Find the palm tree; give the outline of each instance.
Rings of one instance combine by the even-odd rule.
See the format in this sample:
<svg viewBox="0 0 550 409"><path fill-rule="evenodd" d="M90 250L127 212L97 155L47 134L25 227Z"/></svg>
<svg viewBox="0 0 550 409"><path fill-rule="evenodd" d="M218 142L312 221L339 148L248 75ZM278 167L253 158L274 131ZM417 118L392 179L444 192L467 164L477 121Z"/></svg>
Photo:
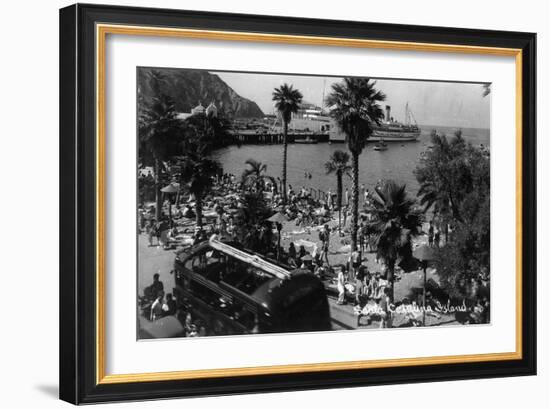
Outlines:
<svg viewBox="0 0 550 409"><path fill-rule="evenodd" d="M146 78L154 96L147 101L140 92L139 99L138 123L139 139L139 159L141 167L152 165L154 169L154 186L156 202L156 219L160 221L162 208L161 181L161 173L164 167L164 162L177 153L178 137L180 133L181 123L176 117L174 101L160 90L165 77L159 72L154 70L147 73Z"/></svg>
<svg viewBox="0 0 550 409"><path fill-rule="evenodd" d="M244 162L247 166L243 172L241 178L243 190L254 188L259 192L263 192L266 187L266 182L270 182L276 188L277 183L275 179L271 176L264 174L267 170L267 165L253 159L249 159Z"/></svg>
<svg viewBox="0 0 550 409"><path fill-rule="evenodd" d="M190 117L186 120L185 136L182 143L183 155L178 158L181 171L181 183L186 185L190 193L194 196L195 204L196 224L198 228L202 227L202 203L205 195L211 188L213 184L213 179L222 167L211 156L219 140L224 138L226 130L215 115L198 114Z"/></svg>
<svg viewBox="0 0 550 409"><path fill-rule="evenodd" d="M393 181L388 181L375 189L370 210L373 217L368 226L374 235L378 256L384 260L387 268L387 277L391 287L391 303L394 298L394 275L395 265L398 259L410 260L412 256L412 239L422 233L423 214L415 208L415 201L407 196L406 185L397 184Z"/></svg>
<svg viewBox="0 0 550 409"><path fill-rule="evenodd" d="M337 179L337 203L339 214L339 232L341 228L340 223L341 216L342 196L343 176L345 175L350 176L351 166L349 166L349 161L350 157L348 153L340 150L335 150L331 156L329 161L325 163L325 167L327 175L334 173Z"/></svg>
<svg viewBox="0 0 550 409"><path fill-rule="evenodd" d="M239 205L238 210L235 216L235 232L237 240L240 243L246 248L260 253L265 255L273 250L273 230L271 224L267 220L272 212L261 193L257 192L244 192L239 199Z"/></svg>
<svg viewBox="0 0 550 409"><path fill-rule="evenodd" d="M179 158L179 163L181 170L181 179L187 187L190 194L192 194L195 200L195 205L196 227L202 227L202 217L203 199L205 195L213 185L213 179L221 166L214 160L205 155L203 151L194 147L190 148L192 144L187 143L185 155Z"/></svg>
<svg viewBox="0 0 550 409"><path fill-rule="evenodd" d="M278 88L275 88L272 95L272 98L275 103L275 107L281 116L283 124L283 140L284 144L283 155L282 184L283 200L285 204L287 200L287 148L288 142L287 138L288 132L288 126L291 120L292 114L297 112L299 108L299 105L302 101L303 96L299 90L293 88L293 86L285 83Z"/></svg>
<svg viewBox="0 0 550 409"><path fill-rule="evenodd" d="M444 135L440 135L435 131L431 132L432 149L421 158L420 165L414 172L420 186L417 195L426 212L433 207L434 214L440 216L446 226L450 220L463 221L459 205L460 199L463 194L462 190L470 186L472 182L468 172L458 172L469 164L464 163L464 151L467 145L459 129L450 140ZM446 239L448 238L448 232L447 226L445 231Z"/></svg>
<svg viewBox="0 0 550 409"><path fill-rule="evenodd" d="M352 231L351 235L352 245L352 251L357 250L358 213L359 205L359 157L363 150L367 140L372 134L374 126L379 124L384 115L383 110L377 103L384 101L387 96L375 88L376 82L366 78L355 78L347 77L340 83L333 84L332 91L326 99L326 104L331 110L331 115L340 129L345 135L347 144L352 157L352 216L351 221Z"/></svg>

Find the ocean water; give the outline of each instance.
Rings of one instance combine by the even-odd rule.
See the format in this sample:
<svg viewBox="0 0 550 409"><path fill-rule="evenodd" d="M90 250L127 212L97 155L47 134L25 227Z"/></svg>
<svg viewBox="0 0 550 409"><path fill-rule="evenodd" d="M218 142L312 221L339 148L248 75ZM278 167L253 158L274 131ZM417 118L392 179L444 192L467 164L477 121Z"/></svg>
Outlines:
<svg viewBox="0 0 550 409"><path fill-rule="evenodd" d="M413 172L417 165L421 153L426 150L430 142L430 134L433 129L452 137L456 128L429 125L421 127L421 134L417 142L388 143L388 150L379 152L373 150L374 143L368 144L360 157L359 168L360 178L359 183L372 190L379 179L392 179L400 183L405 183L411 195L415 195L418 190L418 184L414 176ZM343 143L320 143L311 145L303 144L288 144L287 180L297 192L301 187L317 189L326 192L330 189L332 193L336 192L336 175L327 175L324 166L334 151L339 150L347 151L347 145ZM267 165L267 174L276 178L281 176L282 168L283 145L244 145L240 147L232 146L219 151L216 156L223 167L224 171L240 177L245 167L245 161L250 158L257 160ZM477 146L481 144L485 146L490 146L490 133L489 129L462 128L463 135L466 140ZM351 178L344 177L344 189L348 187L351 195ZM311 179L305 177L304 172L311 173Z"/></svg>

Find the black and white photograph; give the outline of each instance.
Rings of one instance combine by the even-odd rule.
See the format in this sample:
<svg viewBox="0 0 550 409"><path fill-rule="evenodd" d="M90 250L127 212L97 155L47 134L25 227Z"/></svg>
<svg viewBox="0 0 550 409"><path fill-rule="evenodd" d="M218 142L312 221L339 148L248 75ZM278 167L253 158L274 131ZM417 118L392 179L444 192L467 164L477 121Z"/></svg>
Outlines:
<svg viewBox="0 0 550 409"><path fill-rule="evenodd" d="M249 72L230 72L177 68L137 67L137 232L138 266L137 311L138 339L323 331L361 330L491 324L490 280L490 142L491 83L451 82L384 78L316 76Z"/></svg>
<svg viewBox="0 0 550 409"><path fill-rule="evenodd" d="M168 0L88 0L84 3L32 0L5 2L2 51L2 188L4 298L1 407L51 409L108 403L110 408L167 409L190 405L205 409L336 408L345 405L410 409L521 408L527 397L545 399L550 381L550 354L541 353L550 333L548 288L550 217L549 207L550 143L548 83L545 73L550 70L550 28L544 2L529 0L504 6L495 0L453 2L394 0L390 3L246 0L195 2Z"/></svg>

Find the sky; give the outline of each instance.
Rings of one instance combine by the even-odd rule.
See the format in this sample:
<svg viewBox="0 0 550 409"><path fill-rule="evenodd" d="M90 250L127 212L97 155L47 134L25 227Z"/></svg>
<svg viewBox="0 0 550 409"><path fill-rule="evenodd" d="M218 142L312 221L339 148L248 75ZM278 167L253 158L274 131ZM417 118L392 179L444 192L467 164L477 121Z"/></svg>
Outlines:
<svg viewBox="0 0 550 409"><path fill-rule="evenodd" d="M490 128L490 94L483 98L483 86L478 83L460 83L401 80L377 79L377 88L386 93L387 99L382 105L390 105L395 120L405 121L405 105L407 101L418 124L468 128ZM272 97L273 89L286 82L299 89L302 93L305 101L321 106L323 99L330 93L332 84L341 81L341 78L329 77L226 72L211 72L216 74L240 95L257 103L264 113L268 114L274 112Z"/></svg>

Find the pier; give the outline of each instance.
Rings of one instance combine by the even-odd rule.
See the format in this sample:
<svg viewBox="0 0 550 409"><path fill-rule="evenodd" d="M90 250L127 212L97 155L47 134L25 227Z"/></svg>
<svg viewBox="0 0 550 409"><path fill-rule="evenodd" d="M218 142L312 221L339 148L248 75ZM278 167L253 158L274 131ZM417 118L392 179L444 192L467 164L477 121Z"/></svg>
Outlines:
<svg viewBox="0 0 550 409"><path fill-rule="evenodd" d="M284 143L284 137L282 133L278 132L258 132L254 130L233 130L229 132L232 143L241 145L244 144L263 145L274 144L280 144ZM323 143L329 141L329 134L326 132L321 133L313 132L296 132L292 131L287 134L288 139L288 143Z"/></svg>

